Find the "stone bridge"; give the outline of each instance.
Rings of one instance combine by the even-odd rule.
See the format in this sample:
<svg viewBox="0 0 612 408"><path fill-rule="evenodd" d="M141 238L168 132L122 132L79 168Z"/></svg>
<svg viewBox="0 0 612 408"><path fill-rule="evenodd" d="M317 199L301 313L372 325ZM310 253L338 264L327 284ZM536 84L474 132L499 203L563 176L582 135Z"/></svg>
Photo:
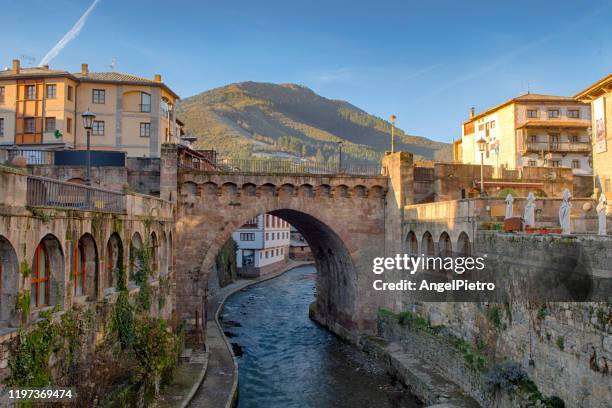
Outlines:
<svg viewBox="0 0 612 408"><path fill-rule="evenodd" d="M196 171L181 171L178 176L177 261L177 306L180 317L192 319L205 298L207 277L214 265L216 255L232 233L247 221L259 214L268 213L278 216L296 227L303 235L313 250L318 271L317 288L317 311L327 324L352 331L373 329L377 302L371 296L371 259L384 253L385 231L385 203L389 188L387 176L268 174L221 173Z"/></svg>

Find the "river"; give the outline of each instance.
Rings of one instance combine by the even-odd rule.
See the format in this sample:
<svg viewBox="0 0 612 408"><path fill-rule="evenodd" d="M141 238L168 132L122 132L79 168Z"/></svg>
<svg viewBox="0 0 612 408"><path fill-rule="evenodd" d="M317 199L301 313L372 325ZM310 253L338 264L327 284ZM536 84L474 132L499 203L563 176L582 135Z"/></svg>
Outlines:
<svg viewBox="0 0 612 408"><path fill-rule="evenodd" d="M233 295L227 300L222 315L222 322L225 332L238 355L239 375L239 408L342 407L410 408L422 406L400 384L396 384L379 363L336 337L310 320L308 316L308 305L314 301L316 272L315 267L309 265L296 268L280 276L245 289Z"/></svg>

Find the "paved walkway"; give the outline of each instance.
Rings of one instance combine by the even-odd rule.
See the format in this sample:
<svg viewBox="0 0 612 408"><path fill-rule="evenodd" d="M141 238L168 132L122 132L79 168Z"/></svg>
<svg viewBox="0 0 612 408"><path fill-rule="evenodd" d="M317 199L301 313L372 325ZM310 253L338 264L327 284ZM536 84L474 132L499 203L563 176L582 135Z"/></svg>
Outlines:
<svg viewBox="0 0 612 408"><path fill-rule="evenodd" d="M219 408L229 408L233 406L234 400L237 396L237 389L238 373L231 348L217 322L216 318L211 318L207 323L207 336L206 343L208 347L209 355L207 371L204 381L198 390L190 405L192 407ZM233 283L222 288L208 300L208 316L216 316L220 307L228 296L250 285L276 277L295 267L312 263L308 262L289 261L285 266L279 268L279 270L255 279L240 279Z"/></svg>

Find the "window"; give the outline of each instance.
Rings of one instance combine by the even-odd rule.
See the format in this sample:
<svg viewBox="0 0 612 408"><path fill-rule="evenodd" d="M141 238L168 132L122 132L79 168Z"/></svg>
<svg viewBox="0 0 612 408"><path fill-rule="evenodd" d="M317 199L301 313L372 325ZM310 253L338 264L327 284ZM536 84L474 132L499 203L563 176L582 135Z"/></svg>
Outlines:
<svg viewBox="0 0 612 408"><path fill-rule="evenodd" d="M269 241L269 233L266 233L265 237L267 241L268 239Z"/></svg>
<svg viewBox="0 0 612 408"><path fill-rule="evenodd" d="M26 95L26 99L31 100L37 99L36 98L36 86L34 85L28 85L25 87Z"/></svg>
<svg viewBox="0 0 612 408"><path fill-rule="evenodd" d="M140 112L151 112L151 98L150 94L143 92L141 92Z"/></svg>
<svg viewBox="0 0 612 408"><path fill-rule="evenodd" d="M4 136L4 118L0 118L0 136Z"/></svg>
<svg viewBox="0 0 612 408"><path fill-rule="evenodd" d="M254 241L255 239L255 234L253 233L240 233L240 240L243 241Z"/></svg>
<svg viewBox="0 0 612 408"><path fill-rule="evenodd" d="M553 167L561 167L561 161L559 160L551 160L550 162L550 166Z"/></svg>
<svg viewBox="0 0 612 408"><path fill-rule="evenodd" d="M140 123L140 136L143 137L150 137L151 128L151 124L149 123Z"/></svg>
<svg viewBox="0 0 612 408"><path fill-rule="evenodd" d="M54 132L56 129L56 118L54 117L49 117L45 118L45 131L48 132Z"/></svg>
<svg viewBox="0 0 612 408"><path fill-rule="evenodd" d="M538 118L538 110L536 109L528 109L527 112L527 118L534 119L534 118Z"/></svg>
<svg viewBox="0 0 612 408"><path fill-rule="evenodd" d="M263 252L260 252L260 259L264 258L263 257Z"/></svg>
<svg viewBox="0 0 612 408"><path fill-rule="evenodd" d="M105 104L105 90L103 89L93 89L92 92L92 103L97 104Z"/></svg>
<svg viewBox="0 0 612 408"><path fill-rule="evenodd" d="M571 142L574 143L579 143L579 136L575 135L572 135L571 138Z"/></svg>
<svg viewBox="0 0 612 408"><path fill-rule="evenodd" d="M265 258L268 259L269 255L268 251L265 251Z"/></svg>
<svg viewBox="0 0 612 408"><path fill-rule="evenodd" d="M578 109L570 109L567 114L568 118L580 119L580 110Z"/></svg>
<svg viewBox="0 0 612 408"><path fill-rule="evenodd" d="M581 165L580 167L580 161L575 159L573 160L572 161L572 165L571 165L573 169L580 169Z"/></svg>
<svg viewBox="0 0 612 408"><path fill-rule="evenodd" d="M72 86L68 86L67 89L67 99L68 101L72 101L73 99L73 88Z"/></svg>
<svg viewBox="0 0 612 408"><path fill-rule="evenodd" d="M31 305L37 308L49 305L50 303L50 264L48 252L46 246L42 243L36 248L34 262L34 271L32 272L31 285Z"/></svg>
<svg viewBox="0 0 612 408"><path fill-rule="evenodd" d="M534 160L529 160L528 162L528 166L533 167L537 166L537 162Z"/></svg>
<svg viewBox="0 0 612 408"><path fill-rule="evenodd" d="M57 88L56 84L50 84L46 85L46 98L49 99L56 99L57 97Z"/></svg>
<svg viewBox="0 0 612 408"><path fill-rule="evenodd" d="M536 143L537 141L537 136L535 135L529 135L529 143Z"/></svg>
<svg viewBox="0 0 612 408"><path fill-rule="evenodd" d="M490 122L491 124L490 123L490 128L493 129L495 128L496 124L495 120L494 120Z"/></svg>
<svg viewBox="0 0 612 408"><path fill-rule="evenodd" d="M73 261L73 272L74 292L74 296L82 296L85 292L85 279L86 261L84 247L80 241L74 248Z"/></svg>
<svg viewBox="0 0 612 408"><path fill-rule="evenodd" d="M72 118L67 118L66 121L66 129L67 133L72 133Z"/></svg>
<svg viewBox="0 0 612 408"><path fill-rule="evenodd" d="M35 119L33 118L25 118L24 121L24 133L35 133L36 128L35 123Z"/></svg>
<svg viewBox="0 0 612 408"><path fill-rule="evenodd" d="M93 121L92 128L92 135L97 136L102 136L104 135L105 127L105 122L103 121Z"/></svg>
<svg viewBox="0 0 612 408"><path fill-rule="evenodd" d="M0 104L3 104L5 101L5 88L4 86L0 86Z"/></svg>
<svg viewBox="0 0 612 408"><path fill-rule="evenodd" d="M549 110L548 111L548 118L559 118L560 116L560 111L557 109L551 109Z"/></svg>

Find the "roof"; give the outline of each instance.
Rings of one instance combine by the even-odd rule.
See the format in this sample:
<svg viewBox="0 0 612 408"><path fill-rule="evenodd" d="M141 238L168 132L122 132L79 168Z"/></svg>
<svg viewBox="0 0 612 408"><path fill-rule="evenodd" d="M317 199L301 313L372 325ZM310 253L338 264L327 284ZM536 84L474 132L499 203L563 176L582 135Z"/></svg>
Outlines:
<svg viewBox="0 0 612 408"><path fill-rule="evenodd" d="M612 74L609 74L582 91L575 95L574 99L583 100L588 100L591 98L600 94L602 90L609 93L612 89Z"/></svg>
<svg viewBox="0 0 612 408"><path fill-rule="evenodd" d="M590 121L586 120L532 120L526 122L518 128L533 127L551 127L574 128L587 128L591 126Z"/></svg>
<svg viewBox="0 0 612 408"><path fill-rule="evenodd" d="M149 86L158 86L164 89L178 99L180 97L164 83L142 77L120 72L90 72L86 75L80 73L73 73L63 70L53 70L42 67L37 67L33 68L21 68L19 73L15 74L11 69L0 71L0 79L38 78L49 77L67 77L79 82L99 82L121 84L127 84Z"/></svg>
<svg viewBox="0 0 612 408"><path fill-rule="evenodd" d="M520 96L509 99L502 103L477 114L463 122L468 123L487 115L508 105L519 102L553 102L551 103L560 102L571 102L575 103L577 102L574 97L562 96L539 94L528 93Z"/></svg>

